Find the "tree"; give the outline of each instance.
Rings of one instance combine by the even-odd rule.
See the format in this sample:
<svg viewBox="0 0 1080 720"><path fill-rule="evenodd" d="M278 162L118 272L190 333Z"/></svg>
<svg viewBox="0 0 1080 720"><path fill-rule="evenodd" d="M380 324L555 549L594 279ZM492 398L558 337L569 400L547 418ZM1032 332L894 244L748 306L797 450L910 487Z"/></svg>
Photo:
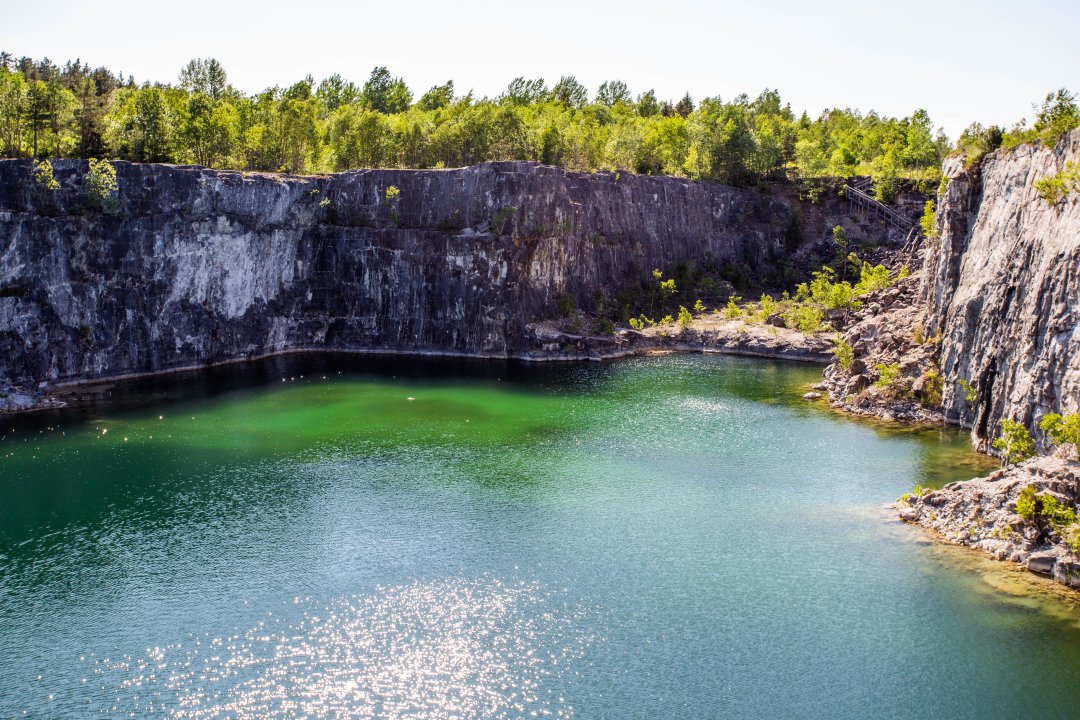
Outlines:
<svg viewBox="0 0 1080 720"><path fill-rule="evenodd" d="M515 105L530 105L538 102L548 94L547 87L543 79L528 80L522 77L518 77L510 82L506 90L499 98L499 102Z"/></svg>
<svg viewBox="0 0 1080 720"><path fill-rule="evenodd" d="M369 80L365 83L361 96L362 102L370 109L386 114L392 114L402 112L408 109L412 101L412 93L401 78L392 78L387 68L379 66L373 69Z"/></svg>
<svg viewBox="0 0 1080 720"><path fill-rule="evenodd" d="M651 117L660 113L660 105L655 94L654 90L651 89L639 95L636 102L637 113L643 117Z"/></svg>
<svg viewBox="0 0 1080 720"><path fill-rule="evenodd" d="M571 76L563 76L551 91L550 95L552 99L561 102L571 108L579 108L587 102L588 96L586 88L577 81L575 77Z"/></svg>
<svg viewBox="0 0 1080 720"><path fill-rule="evenodd" d="M418 102L419 108L426 111L434 111L448 106L454 101L454 84L453 80L449 80L445 84L433 86L428 92L424 94Z"/></svg>
<svg viewBox="0 0 1080 720"><path fill-rule="evenodd" d="M619 80L615 80L602 83L597 91L596 102L600 104L612 107L619 103L630 104L631 98L627 85L623 82ZM655 103L655 96L652 101Z"/></svg>
<svg viewBox="0 0 1080 720"><path fill-rule="evenodd" d="M345 80L340 74L336 73L322 80L316 91L316 97L326 112L331 113L342 106L355 103L360 99L361 93L355 84Z"/></svg>
<svg viewBox="0 0 1080 720"><path fill-rule="evenodd" d="M1071 93L1065 88L1061 88L1056 91L1049 93L1042 104L1035 106L1036 116L1034 130L1039 133L1046 139L1052 142L1062 134L1080 125L1080 109L1077 105L1075 95Z"/></svg>
<svg viewBox="0 0 1080 720"><path fill-rule="evenodd" d="M190 92L205 94L216 100L222 99L229 90L226 73L219 61L213 58L193 59L181 70L179 78L181 87Z"/></svg>
<svg viewBox="0 0 1080 720"><path fill-rule="evenodd" d="M682 99L674 106L674 111L684 118L688 117L694 110L694 103L689 93L686 93Z"/></svg>

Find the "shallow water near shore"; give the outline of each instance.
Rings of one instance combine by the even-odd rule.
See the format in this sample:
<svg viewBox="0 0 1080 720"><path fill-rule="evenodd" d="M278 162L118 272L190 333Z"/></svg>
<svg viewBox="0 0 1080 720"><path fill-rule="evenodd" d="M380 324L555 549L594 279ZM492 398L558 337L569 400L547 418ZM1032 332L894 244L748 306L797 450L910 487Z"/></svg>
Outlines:
<svg viewBox="0 0 1080 720"><path fill-rule="evenodd" d="M819 368L743 358L681 355L555 366L329 356L297 357L114 386L108 400L90 400L71 410L0 420L0 706L0 717L177 717L644 718L671 717L762 718L1070 717L1080 698L1080 608L1075 595L961 549L936 546L919 530L898 523L882 506L918 484L939 486L993 467L967 449L967 434L947 429L889 430L837 415L800 399Z"/></svg>

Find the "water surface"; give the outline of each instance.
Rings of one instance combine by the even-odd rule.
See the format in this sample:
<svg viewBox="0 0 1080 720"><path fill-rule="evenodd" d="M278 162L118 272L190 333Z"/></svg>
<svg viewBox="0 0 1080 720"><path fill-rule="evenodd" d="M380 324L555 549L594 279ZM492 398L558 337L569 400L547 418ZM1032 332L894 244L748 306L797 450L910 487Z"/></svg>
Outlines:
<svg viewBox="0 0 1080 720"><path fill-rule="evenodd" d="M737 358L678 356L552 367L323 357L290 359L116 386L108 399L67 412L22 417L0 423L0 716L48 717L771 718L1071 717L1080 695L1080 612L1072 596L968 552L928 544L921 532L896 523L881 506L917 484L939 485L986 469L959 432L884 429L838 416L799 398L818 368Z"/></svg>

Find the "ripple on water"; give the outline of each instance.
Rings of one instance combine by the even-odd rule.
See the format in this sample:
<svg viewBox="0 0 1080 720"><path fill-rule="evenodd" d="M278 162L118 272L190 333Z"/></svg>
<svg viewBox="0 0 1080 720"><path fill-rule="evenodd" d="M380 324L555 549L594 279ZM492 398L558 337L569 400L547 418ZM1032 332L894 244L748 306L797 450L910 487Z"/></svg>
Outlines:
<svg viewBox="0 0 1080 720"><path fill-rule="evenodd" d="M248 629L226 637L198 636L183 644L148 649L143 656L94 660L95 670L106 687L115 687L115 702L101 713L152 713L174 718L265 717L355 718L366 717L450 718L573 717L574 707L553 689L574 673L575 662L593 641L580 629L583 611L567 605L559 594L543 590L537 582L484 580L446 579L377 589L374 593L318 603L309 598L295 598L296 609L282 618L272 616Z"/></svg>

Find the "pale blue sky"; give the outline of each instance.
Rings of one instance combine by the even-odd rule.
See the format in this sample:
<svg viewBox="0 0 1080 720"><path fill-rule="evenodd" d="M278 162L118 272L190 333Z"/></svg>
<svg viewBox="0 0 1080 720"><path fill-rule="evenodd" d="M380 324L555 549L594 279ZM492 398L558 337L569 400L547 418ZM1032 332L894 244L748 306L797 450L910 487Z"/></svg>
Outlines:
<svg viewBox="0 0 1080 720"><path fill-rule="evenodd" d="M654 87L660 97L755 94L775 86L795 110L817 114L826 107L848 106L902 117L921 105L954 138L971 120L1008 125L1031 114L1031 104L1061 85L1080 92L1080 1L964 2L912 0L896 3L839 1L707 2L701 0L496 2L489 0L381 2L237 2L198 0L165 3L148 1L3 0L0 50L61 61L75 57L144 79L174 82L181 66L193 57L218 57L234 85L248 93L276 84L287 85L310 73L317 80L337 71L360 84L375 65L386 65L418 94L435 84L454 78L458 90L494 96L515 76L543 77L551 84L564 74L573 74L593 92L604 79L623 79L635 93Z"/></svg>

